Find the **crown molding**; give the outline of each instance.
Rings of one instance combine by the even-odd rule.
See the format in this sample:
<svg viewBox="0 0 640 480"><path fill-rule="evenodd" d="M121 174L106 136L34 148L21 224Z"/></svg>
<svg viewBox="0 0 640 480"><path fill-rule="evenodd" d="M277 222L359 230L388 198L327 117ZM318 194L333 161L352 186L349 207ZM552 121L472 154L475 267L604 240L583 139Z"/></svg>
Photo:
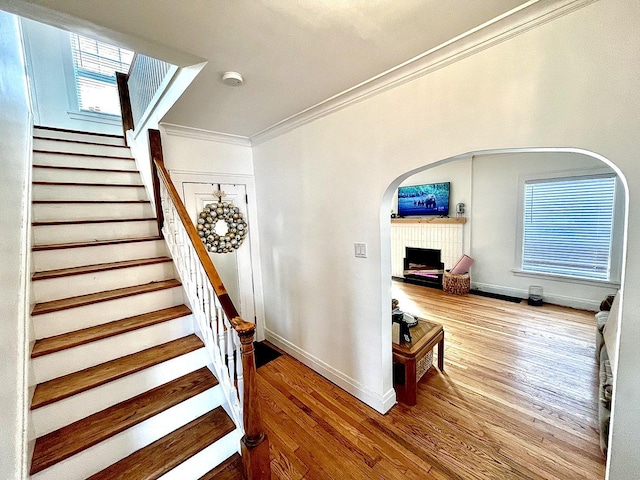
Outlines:
<svg viewBox="0 0 640 480"><path fill-rule="evenodd" d="M217 132L185 126L162 122L159 124L167 135L171 136L175 136L208 141L219 143L223 143L248 147L251 147L251 142L248 137Z"/></svg>
<svg viewBox="0 0 640 480"><path fill-rule="evenodd" d="M257 145L301 126L351 105L428 74L528 31L536 27L577 10L599 0L532 0L522 5L397 66L281 121L250 137L251 145Z"/></svg>

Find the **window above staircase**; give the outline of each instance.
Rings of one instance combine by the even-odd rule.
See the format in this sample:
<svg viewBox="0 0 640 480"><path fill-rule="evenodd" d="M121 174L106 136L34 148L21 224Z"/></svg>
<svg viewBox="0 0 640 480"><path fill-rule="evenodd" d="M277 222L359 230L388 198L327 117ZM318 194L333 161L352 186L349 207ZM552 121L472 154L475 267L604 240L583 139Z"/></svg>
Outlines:
<svg viewBox="0 0 640 480"><path fill-rule="evenodd" d="M120 116L120 107L116 79L116 72L127 73L134 56L134 52L93 39L72 33L70 37L70 41L73 63L75 90L79 112L91 112L105 115Z"/></svg>

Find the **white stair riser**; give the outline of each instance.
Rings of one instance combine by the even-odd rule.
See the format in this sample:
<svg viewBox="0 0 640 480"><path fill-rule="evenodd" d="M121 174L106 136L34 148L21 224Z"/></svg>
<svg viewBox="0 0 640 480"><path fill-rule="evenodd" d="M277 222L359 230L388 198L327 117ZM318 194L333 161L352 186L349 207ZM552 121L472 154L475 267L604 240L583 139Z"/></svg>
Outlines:
<svg viewBox="0 0 640 480"><path fill-rule="evenodd" d="M154 236L158 235L157 220L137 220L139 221L121 222L96 223L53 225L48 225L34 226L32 230L35 245L61 244L68 243L96 241L135 238Z"/></svg>
<svg viewBox="0 0 640 480"><path fill-rule="evenodd" d="M240 452L240 442L242 437L242 433L238 428L219 440L182 463L172 470L159 477L158 480L173 480L198 479L219 465L234 454Z"/></svg>
<svg viewBox="0 0 640 480"><path fill-rule="evenodd" d="M175 278L175 272L171 261L154 264L75 275L32 281L32 288L36 303L50 301L68 297L72 294L76 296L94 293L153 282Z"/></svg>
<svg viewBox="0 0 640 480"><path fill-rule="evenodd" d="M61 351L32 359L36 382L40 383L75 372L164 343L186 336L194 332L192 316L171 320L147 327Z"/></svg>
<svg viewBox="0 0 640 480"><path fill-rule="evenodd" d="M99 135L95 135L87 133L64 132L34 127L34 136L46 138L53 138L96 143L120 146L124 146L124 138L120 137L111 137Z"/></svg>
<svg viewBox="0 0 640 480"><path fill-rule="evenodd" d="M138 203L100 203L96 204L80 203L60 203L34 204L32 210L32 217L35 222L53 221L62 221L100 219L150 218L156 215L150 203L146 202L140 202Z"/></svg>
<svg viewBox="0 0 640 480"><path fill-rule="evenodd" d="M31 477L34 480L82 480L114 463L186 424L211 410L214 403L219 401L220 396L215 389L211 389L189 399L151 418L81 452Z"/></svg>
<svg viewBox="0 0 640 480"><path fill-rule="evenodd" d="M139 173L131 171L126 172L118 171L100 171L73 169L41 168L37 166L33 168L33 181L59 182L66 183L82 183L105 184L130 185L141 185L141 180Z"/></svg>
<svg viewBox="0 0 640 480"><path fill-rule="evenodd" d="M32 421L37 437L55 430L126 400L205 366L210 362L206 349L202 348L105 384L42 407L32 410Z"/></svg>
<svg viewBox="0 0 640 480"><path fill-rule="evenodd" d="M44 338L121 319L179 305L184 303L182 287L161 290L92 304L39 315L32 316L35 338Z"/></svg>
<svg viewBox="0 0 640 480"><path fill-rule="evenodd" d="M33 150L42 150L58 152L80 153L100 156L121 157L131 157L131 153L128 148L120 146L114 146L98 145L82 143L74 143L74 141L62 141L34 138L33 145Z"/></svg>
<svg viewBox="0 0 640 480"><path fill-rule="evenodd" d="M36 251L32 252L32 261L34 265L35 271L42 271L73 267L98 263L106 263L137 259L158 257L167 255L167 249L164 240L146 241L93 246Z"/></svg>
<svg viewBox="0 0 640 480"><path fill-rule="evenodd" d="M135 200L149 200L144 187L124 186L120 187L98 186L60 185L50 185L34 184L32 192L32 200L51 200L55 201L66 200L120 201Z"/></svg>
<svg viewBox="0 0 640 480"><path fill-rule="evenodd" d="M33 166L40 165L65 166L69 167L92 168L101 168L119 170L126 170L137 171L135 161L124 159L97 157L91 157L76 155L68 155L45 152L34 152L33 157Z"/></svg>

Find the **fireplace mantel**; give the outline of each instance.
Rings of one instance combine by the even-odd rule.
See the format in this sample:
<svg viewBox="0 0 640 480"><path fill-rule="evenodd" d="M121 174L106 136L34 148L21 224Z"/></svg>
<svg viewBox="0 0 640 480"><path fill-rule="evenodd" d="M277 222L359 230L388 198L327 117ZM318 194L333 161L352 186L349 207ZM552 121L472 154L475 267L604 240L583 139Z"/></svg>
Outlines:
<svg viewBox="0 0 640 480"><path fill-rule="evenodd" d="M413 218L392 218L391 221L392 224L465 224L467 221L467 219L463 217L457 218L423 217L415 217Z"/></svg>

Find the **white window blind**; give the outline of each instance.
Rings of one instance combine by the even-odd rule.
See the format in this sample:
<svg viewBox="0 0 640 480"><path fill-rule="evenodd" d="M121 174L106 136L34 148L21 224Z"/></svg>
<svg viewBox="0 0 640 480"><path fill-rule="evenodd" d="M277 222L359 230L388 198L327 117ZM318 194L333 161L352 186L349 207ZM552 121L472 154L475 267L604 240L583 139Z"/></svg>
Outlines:
<svg viewBox="0 0 640 480"><path fill-rule="evenodd" d="M525 182L523 234L522 270L526 271L564 275L584 278L609 280L615 196L615 176L596 176L587 178L567 178Z"/></svg>
<svg viewBox="0 0 640 480"><path fill-rule="evenodd" d="M77 96L80 111L87 111L120 116L120 110L115 71L126 73L132 60L134 53L130 51L76 34L70 34Z"/></svg>

